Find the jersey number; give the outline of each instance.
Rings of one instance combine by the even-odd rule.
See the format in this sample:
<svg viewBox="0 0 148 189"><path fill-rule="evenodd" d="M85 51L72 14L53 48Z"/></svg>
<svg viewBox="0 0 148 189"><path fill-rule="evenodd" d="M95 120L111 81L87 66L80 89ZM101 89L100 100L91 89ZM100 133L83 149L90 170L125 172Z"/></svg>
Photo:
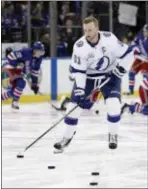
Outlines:
<svg viewBox="0 0 148 189"><path fill-rule="evenodd" d="M80 61L80 57L79 57L75 55L74 56L74 63L80 64L81 62Z"/></svg>

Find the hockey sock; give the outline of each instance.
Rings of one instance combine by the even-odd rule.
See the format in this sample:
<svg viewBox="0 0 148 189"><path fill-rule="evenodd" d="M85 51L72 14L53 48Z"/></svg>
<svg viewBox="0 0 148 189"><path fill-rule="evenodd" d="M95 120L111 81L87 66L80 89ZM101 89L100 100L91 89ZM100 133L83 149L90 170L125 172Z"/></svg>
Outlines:
<svg viewBox="0 0 148 189"><path fill-rule="evenodd" d="M118 98L108 98L106 101L108 113L107 117L108 123L108 129L109 133L113 135L118 134L118 132L120 124L120 116L121 106L120 102Z"/></svg>
<svg viewBox="0 0 148 189"><path fill-rule="evenodd" d="M108 123L108 132L112 135L118 134L120 124L119 120L118 122L111 122L111 119Z"/></svg>
<svg viewBox="0 0 148 189"><path fill-rule="evenodd" d="M13 100L15 101L19 101L21 94L22 96L23 90L24 89L26 85L26 81L22 78L18 78L20 79L17 79L16 83L16 87L13 92Z"/></svg>
<svg viewBox="0 0 148 189"><path fill-rule="evenodd" d="M65 124L66 128L64 135L65 138L70 139L72 138L73 134L76 129L77 123L78 123L78 119L73 119L69 117L68 116L65 120Z"/></svg>
<svg viewBox="0 0 148 189"><path fill-rule="evenodd" d="M19 101L20 97L22 94L23 90L18 87L16 87L13 92L13 100L15 101Z"/></svg>
<svg viewBox="0 0 148 189"><path fill-rule="evenodd" d="M144 115L148 115L148 105L142 105L139 103L134 103L136 104L130 105L130 109L131 113L138 112L136 113L140 113Z"/></svg>
<svg viewBox="0 0 148 189"><path fill-rule="evenodd" d="M79 106L77 109L73 111L70 115L65 118L64 123L66 127L65 134L64 132L64 137L68 139L72 138L73 134L76 129L76 127L78 123L78 118L80 115L82 111L82 110ZM68 103L66 112L69 112L75 105L76 104L69 102L71 103Z"/></svg>
<svg viewBox="0 0 148 189"><path fill-rule="evenodd" d="M132 94L134 91L135 81L135 77L136 73L131 71L130 73L129 71L129 90Z"/></svg>

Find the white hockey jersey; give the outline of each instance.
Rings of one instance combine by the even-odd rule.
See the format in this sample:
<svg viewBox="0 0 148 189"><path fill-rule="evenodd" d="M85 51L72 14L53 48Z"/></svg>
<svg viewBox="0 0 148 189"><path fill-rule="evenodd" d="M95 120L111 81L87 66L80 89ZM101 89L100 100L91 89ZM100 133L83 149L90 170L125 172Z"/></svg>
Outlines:
<svg viewBox="0 0 148 189"><path fill-rule="evenodd" d="M115 35L113 33L109 32L99 31L100 37L98 44L94 46L93 46L86 40L85 36L83 36L78 40L75 42L73 50L71 65L70 66L72 73L77 73L75 74L75 78L77 83L84 83L78 87L84 87L85 83L83 82L79 82L86 79L86 76L92 77L97 75L101 75L105 74L109 72L116 66L118 58L121 58L126 52L128 48L128 46L117 39Z"/></svg>

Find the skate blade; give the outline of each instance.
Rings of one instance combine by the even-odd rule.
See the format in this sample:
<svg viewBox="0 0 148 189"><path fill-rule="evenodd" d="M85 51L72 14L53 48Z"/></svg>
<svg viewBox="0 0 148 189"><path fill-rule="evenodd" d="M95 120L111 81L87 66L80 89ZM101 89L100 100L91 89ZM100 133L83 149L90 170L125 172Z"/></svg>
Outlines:
<svg viewBox="0 0 148 189"><path fill-rule="evenodd" d="M55 154L59 154L64 152L64 150L63 149L59 150L57 149L52 152Z"/></svg>

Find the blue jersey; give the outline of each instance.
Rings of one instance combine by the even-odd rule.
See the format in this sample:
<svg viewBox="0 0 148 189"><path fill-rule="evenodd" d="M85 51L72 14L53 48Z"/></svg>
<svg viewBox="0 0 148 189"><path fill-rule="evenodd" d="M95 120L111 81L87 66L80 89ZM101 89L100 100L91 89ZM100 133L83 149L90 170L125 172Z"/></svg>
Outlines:
<svg viewBox="0 0 148 189"><path fill-rule="evenodd" d="M23 74L30 74L33 83L37 83L40 70L41 63L43 58L42 56L39 58L33 57L33 52L31 48L26 48L16 51L14 51L9 54L8 53L7 60L7 65L11 66L11 68L17 69L21 69Z"/></svg>
<svg viewBox="0 0 148 189"><path fill-rule="evenodd" d="M148 37L144 37L143 33L139 33L136 37L132 44L138 47L140 51L140 54L145 57L148 58Z"/></svg>

